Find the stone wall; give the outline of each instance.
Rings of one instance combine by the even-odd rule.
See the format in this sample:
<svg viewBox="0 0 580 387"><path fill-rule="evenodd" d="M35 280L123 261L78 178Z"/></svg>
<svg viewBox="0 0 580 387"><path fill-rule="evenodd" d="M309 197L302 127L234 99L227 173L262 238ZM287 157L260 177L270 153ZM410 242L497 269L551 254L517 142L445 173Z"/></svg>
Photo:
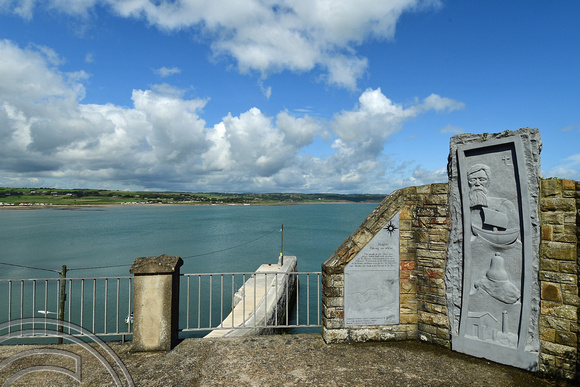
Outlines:
<svg viewBox="0 0 580 387"><path fill-rule="evenodd" d="M323 295L322 300L322 332L326 343L400 340L415 339L433 343L447 348L451 347L449 323L444 278L450 227L449 206L448 202L449 185L445 183L401 189L386 197L355 232L346 240L322 266ZM578 327L580 299L578 295L578 266L580 262L580 227L580 182L557 179L541 180L540 205L541 236L539 277L541 289L540 333L540 354L538 370L548 375L569 379L579 378L580 362L577 351L580 346ZM344 268L372 238L396 213L400 213L400 321L399 325L344 327Z"/></svg>
<svg viewBox="0 0 580 387"><path fill-rule="evenodd" d="M578 308L580 301L578 294L578 234L579 230L578 225L580 197L580 182L556 179L548 179L541 182L540 212L542 228L542 235L540 247L540 259L541 309L539 329L541 349L539 371L569 379L575 378L578 368Z"/></svg>
<svg viewBox="0 0 580 387"><path fill-rule="evenodd" d="M401 189L388 196L322 266L323 295L322 302L323 337L328 343L417 339L432 342L449 347L449 333L445 295L444 272L446 251L450 224L447 204L448 184L435 184ZM372 238L396 213L400 213L400 305L399 310L400 324L368 327L344 327L344 268Z"/></svg>

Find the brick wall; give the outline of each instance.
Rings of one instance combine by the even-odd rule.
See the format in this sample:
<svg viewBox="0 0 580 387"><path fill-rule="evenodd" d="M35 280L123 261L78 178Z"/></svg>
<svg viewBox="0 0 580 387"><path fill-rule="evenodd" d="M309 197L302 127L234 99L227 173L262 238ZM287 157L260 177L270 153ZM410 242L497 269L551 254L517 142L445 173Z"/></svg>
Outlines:
<svg viewBox="0 0 580 387"><path fill-rule="evenodd" d="M322 308L323 337L327 343L417 339L450 348L450 335L444 278L450 223L448 201L449 185L445 183L401 189L388 196L322 266L323 291ZM551 376L580 380L579 327L578 266L580 262L580 227L580 182L557 179L542 180L539 204L541 225L540 272L541 303L539 329L540 343L539 371ZM356 255L391 218L400 212L400 325L344 327L344 268Z"/></svg>

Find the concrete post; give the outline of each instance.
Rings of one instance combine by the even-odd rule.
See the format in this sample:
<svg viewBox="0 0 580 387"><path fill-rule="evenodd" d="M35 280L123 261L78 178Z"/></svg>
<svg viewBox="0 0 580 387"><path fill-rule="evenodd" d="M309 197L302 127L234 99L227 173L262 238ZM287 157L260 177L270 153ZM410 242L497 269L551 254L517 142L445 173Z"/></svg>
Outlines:
<svg viewBox="0 0 580 387"><path fill-rule="evenodd" d="M173 257L166 255L155 257L140 257L136 259L130 269L130 273L134 275L133 319L134 318L132 351L170 351L177 342L179 307L179 280L180 268L184 261L179 257Z"/></svg>

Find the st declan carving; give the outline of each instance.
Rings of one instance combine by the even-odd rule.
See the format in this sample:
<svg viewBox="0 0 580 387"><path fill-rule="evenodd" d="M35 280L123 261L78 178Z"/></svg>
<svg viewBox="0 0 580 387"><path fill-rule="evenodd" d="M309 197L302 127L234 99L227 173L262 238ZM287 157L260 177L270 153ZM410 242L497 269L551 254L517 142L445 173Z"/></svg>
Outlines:
<svg viewBox="0 0 580 387"><path fill-rule="evenodd" d="M458 144L456 148L456 176L451 180L460 199L455 208L462 213L456 217L455 233L462 248L455 252L460 254L460 259L449 258L446 280L455 298L451 306L450 316L456 315L455 327L452 326L452 348L460 352L532 370L536 368L538 354L530 331L537 329L537 316L531 313L532 299L537 281L533 281L534 240L531 220L529 183L526 168L524 145L518 135L465 144ZM461 280L460 284L448 283ZM450 248L450 256L454 253Z"/></svg>

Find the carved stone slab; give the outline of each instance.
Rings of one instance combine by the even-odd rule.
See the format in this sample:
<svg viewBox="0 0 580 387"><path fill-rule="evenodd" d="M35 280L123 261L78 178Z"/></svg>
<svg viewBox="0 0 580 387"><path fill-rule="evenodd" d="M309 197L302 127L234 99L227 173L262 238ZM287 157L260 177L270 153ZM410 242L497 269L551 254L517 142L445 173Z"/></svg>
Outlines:
<svg viewBox="0 0 580 387"><path fill-rule="evenodd" d="M367 326L399 324L399 214L397 214L363 248L346 266L344 272L345 277L344 292L344 318L345 326Z"/></svg>
<svg viewBox="0 0 580 387"><path fill-rule="evenodd" d="M450 167L452 228L446 276L446 281L452 337L452 348L460 352L531 370L536 370L538 358L538 288L537 277L538 247L537 210L539 158L539 146L534 152L532 139L539 145L539 134L537 130L528 129L505 135L498 134L488 138L480 137L478 141L464 141L469 137L461 136L452 138L452 154Z"/></svg>

